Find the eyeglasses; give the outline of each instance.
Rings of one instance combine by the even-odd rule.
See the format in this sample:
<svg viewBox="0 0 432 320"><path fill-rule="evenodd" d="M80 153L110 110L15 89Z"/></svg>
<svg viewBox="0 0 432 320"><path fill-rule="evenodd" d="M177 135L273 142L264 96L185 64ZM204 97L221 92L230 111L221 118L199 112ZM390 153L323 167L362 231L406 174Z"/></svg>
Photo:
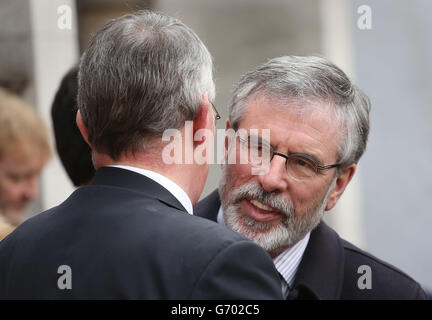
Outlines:
<svg viewBox="0 0 432 320"><path fill-rule="evenodd" d="M215 120L217 120L221 119L221 117L218 112L213 103L210 104L212 105L215 115Z"/></svg>
<svg viewBox="0 0 432 320"><path fill-rule="evenodd" d="M268 142L264 141L257 137L253 137L249 136L247 139L241 138L239 135L240 144L244 151L247 151L248 157L248 163L256 167L261 166L265 168L269 166L274 156L277 155L286 159L286 165L287 174L292 178L298 181L307 180L317 175L321 171L327 170L334 168L340 167L340 164L321 165L310 155L298 153L287 155L274 151L273 147Z"/></svg>

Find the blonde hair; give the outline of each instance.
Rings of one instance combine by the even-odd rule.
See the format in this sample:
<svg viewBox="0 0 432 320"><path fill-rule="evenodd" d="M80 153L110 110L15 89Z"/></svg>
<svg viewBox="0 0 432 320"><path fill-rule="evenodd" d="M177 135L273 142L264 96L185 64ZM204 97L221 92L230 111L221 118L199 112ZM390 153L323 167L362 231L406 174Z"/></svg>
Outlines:
<svg viewBox="0 0 432 320"><path fill-rule="evenodd" d="M13 147L15 152L20 152L23 157L31 157L40 156L48 159L51 154L51 150L47 128L34 109L25 103L21 98L0 87L0 159Z"/></svg>

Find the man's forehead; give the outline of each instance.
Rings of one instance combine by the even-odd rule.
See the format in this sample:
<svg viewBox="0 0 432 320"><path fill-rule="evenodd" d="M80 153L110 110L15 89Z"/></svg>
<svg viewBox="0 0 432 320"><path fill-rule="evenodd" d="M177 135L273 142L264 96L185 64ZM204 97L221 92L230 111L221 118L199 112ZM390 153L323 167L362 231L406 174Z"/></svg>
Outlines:
<svg viewBox="0 0 432 320"><path fill-rule="evenodd" d="M341 135L339 123L335 114L329 104L321 101L310 99L284 99L270 98L266 96L256 96L247 101L245 111L240 126L250 129L270 129L271 138L269 142L273 145L287 142L293 150L288 150L291 152L306 152L309 150L318 155L324 156L324 154L337 152L337 146Z"/></svg>
<svg viewBox="0 0 432 320"><path fill-rule="evenodd" d="M276 120L280 122L285 120L290 122L294 120L299 123L306 123L314 127L321 128L327 131L332 129L338 126L337 118L330 102L324 101L320 101L315 98L305 98L301 99L297 98L276 98L265 95L253 95L246 103L243 119L249 116L252 117L256 117L254 122L258 123L261 120L271 123ZM268 110L269 108L274 110Z"/></svg>

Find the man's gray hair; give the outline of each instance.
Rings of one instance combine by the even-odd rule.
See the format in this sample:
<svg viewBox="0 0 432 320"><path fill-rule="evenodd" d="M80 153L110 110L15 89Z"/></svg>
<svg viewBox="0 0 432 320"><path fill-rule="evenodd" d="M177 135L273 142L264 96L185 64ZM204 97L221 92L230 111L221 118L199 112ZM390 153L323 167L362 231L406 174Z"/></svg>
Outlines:
<svg viewBox="0 0 432 320"><path fill-rule="evenodd" d="M256 69L244 75L236 87L230 107L230 114L229 119L233 128L237 130L240 122L246 110L247 104L250 98L260 95L285 102L295 102L309 108L311 101L323 102L333 111L341 127L340 138L338 149L338 161L342 168L358 162L366 148L369 130L369 122L370 102L368 97L356 86L352 83L343 71L325 58L314 56L301 57L297 56L284 56L270 60Z"/></svg>
<svg viewBox="0 0 432 320"><path fill-rule="evenodd" d="M172 128L177 129L183 127L185 121L194 119L197 115L205 92L209 92L209 100L213 101L215 97L215 86L213 78L213 65L212 58L206 47L194 32L179 20L159 13L144 10L133 14L129 14L110 21L100 31L95 34L81 59L79 73L79 86L77 102L85 124L88 128L89 140L97 151L116 159L124 152L133 152L144 149L147 138L161 136L165 129Z"/></svg>

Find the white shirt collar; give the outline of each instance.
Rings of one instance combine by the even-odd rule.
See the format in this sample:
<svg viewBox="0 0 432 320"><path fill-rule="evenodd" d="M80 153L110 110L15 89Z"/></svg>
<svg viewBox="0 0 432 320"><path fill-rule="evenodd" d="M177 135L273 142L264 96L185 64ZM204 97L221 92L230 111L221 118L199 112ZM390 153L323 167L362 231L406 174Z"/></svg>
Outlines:
<svg viewBox="0 0 432 320"><path fill-rule="evenodd" d="M306 236L292 247L286 250L276 257L273 261L277 270L280 274L283 279L281 279L282 287L283 294L287 297L290 288L292 288L298 268L310 238L310 231ZM220 206L217 216L217 222L220 224L225 225L222 206Z"/></svg>
<svg viewBox="0 0 432 320"><path fill-rule="evenodd" d="M283 278L288 285L288 289L292 288L298 268L310 238L310 231L306 236L292 247L286 250L279 255L275 258L273 260L276 268Z"/></svg>
<svg viewBox="0 0 432 320"><path fill-rule="evenodd" d="M189 197L185 191L177 184L168 178L160 174L153 171L135 167L126 165L110 165L110 167L115 167L132 171L143 175L149 178L158 183L170 192L182 205L186 209L189 214L193 215L193 208L192 203Z"/></svg>

